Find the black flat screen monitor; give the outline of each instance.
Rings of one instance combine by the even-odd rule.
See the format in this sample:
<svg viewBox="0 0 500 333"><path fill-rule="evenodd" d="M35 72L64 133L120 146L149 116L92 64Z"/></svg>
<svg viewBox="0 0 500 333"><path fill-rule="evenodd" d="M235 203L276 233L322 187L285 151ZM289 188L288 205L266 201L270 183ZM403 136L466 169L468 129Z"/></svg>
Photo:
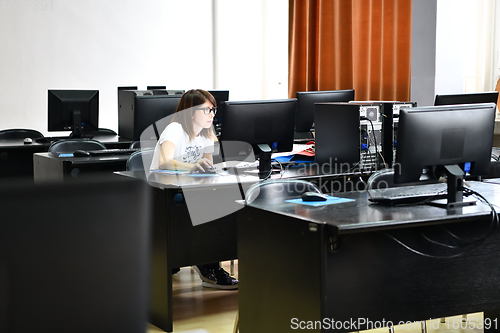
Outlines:
<svg viewBox="0 0 500 333"><path fill-rule="evenodd" d="M80 137L86 132L98 131L99 105L99 90L48 90L48 131L72 131L70 137Z"/></svg>
<svg viewBox="0 0 500 333"><path fill-rule="evenodd" d="M156 122L172 114L176 111L178 105L182 95L156 95L150 94L150 91L120 91L119 96L118 128L120 137L131 139L137 141L141 139L141 135L146 128L153 124L156 126ZM157 132L156 137L147 138L153 140L159 138L164 128L156 128Z"/></svg>
<svg viewBox="0 0 500 333"><path fill-rule="evenodd" d="M492 92L471 93L463 94L446 94L436 95L434 106L445 105L471 104L476 103L497 103L498 98L498 94L497 90Z"/></svg>
<svg viewBox="0 0 500 333"><path fill-rule="evenodd" d="M297 99L284 99L282 100L235 101L229 101L225 103L224 126L221 136L221 141L241 141L252 145L254 150L255 154L259 156L259 170L262 176L270 171L270 161L272 152L284 152L291 151L293 147L294 127L294 117Z"/></svg>
<svg viewBox="0 0 500 333"><path fill-rule="evenodd" d="M485 175L489 173L492 146L494 131L496 105L492 103L480 104L457 105L447 106L434 106L410 108L400 108L398 143L396 154L395 174L394 179L396 183L407 183L418 182L423 174L437 179L441 176L446 176L448 185L447 204L453 204L462 202L462 187L463 177L466 173L473 176Z"/></svg>
<svg viewBox="0 0 500 333"><path fill-rule="evenodd" d="M117 89L118 91L123 90L136 90L139 88L136 86L118 86Z"/></svg>
<svg viewBox="0 0 500 333"><path fill-rule="evenodd" d="M159 89L152 89L151 92L154 95L178 95L182 96L184 94L185 90L181 90Z"/></svg>
<svg viewBox="0 0 500 333"><path fill-rule="evenodd" d="M347 90L314 91L298 92L296 93L297 101L297 109L295 119L295 132L298 133L309 132L314 130L314 112L316 103L335 102L348 102L354 100L354 89L349 89Z"/></svg>
<svg viewBox="0 0 500 333"><path fill-rule="evenodd" d="M218 110L216 115L214 119L214 125L216 132L217 135L220 136L222 129L222 122L224 117L225 105L225 101L226 103L229 99L229 91L227 90L208 90L208 91L215 99L217 104L217 108Z"/></svg>

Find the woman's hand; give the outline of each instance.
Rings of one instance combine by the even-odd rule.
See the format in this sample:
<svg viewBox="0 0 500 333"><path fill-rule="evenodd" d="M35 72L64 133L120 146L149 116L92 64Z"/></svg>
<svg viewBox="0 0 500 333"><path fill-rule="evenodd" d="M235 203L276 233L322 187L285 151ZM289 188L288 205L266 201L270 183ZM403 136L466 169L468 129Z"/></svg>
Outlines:
<svg viewBox="0 0 500 333"><path fill-rule="evenodd" d="M198 162L194 164L192 171L205 171L205 170L214 168L212 162L212 161L207 158L201 158Z"/></svg>

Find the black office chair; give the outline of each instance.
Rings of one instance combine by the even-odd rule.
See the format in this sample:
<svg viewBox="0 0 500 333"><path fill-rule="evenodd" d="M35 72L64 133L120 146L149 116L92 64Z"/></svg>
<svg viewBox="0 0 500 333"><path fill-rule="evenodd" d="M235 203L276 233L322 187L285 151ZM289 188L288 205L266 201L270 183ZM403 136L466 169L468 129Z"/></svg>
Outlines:
<svg viewBox="0 0 500 333"><path fill-rule="evenodd" d="M90 134L95 136L96 135L115 135L116 137L117 133L113 130L105 128L100 128L95 131L93 131L87 132Z"/></svg>
<svg viewBox="0 0 500 333"><path fill-rule="evenodd" d="M157 141L155 140L144 140L142 141L135 141L130 144L130 148L134 149L143 148L155 148Z"/></svg>
<svg viewBox="0 0 500 333"><path fill-rule="evenodd" d="M57 154L72 153L77 150L101 150L107 148L100 142L95 140L75 139L70 139L66 140L62 140L54 142L50 145L48 150L50 153Z"/></svg>
<svg viewBox="0 0 500 333"><path fill-rule="evenodd" d="M367 189L371 190L373 189L384 188L388 188L400 186L404 185L403 183L402 185L394 183L394 170L392 169L384 169L379 171L372 174L369 178L367 182Z"/></svg>
<svg viewBox="0 0 500 333"><path fill-rule="evenodd" d="M145 166L147 166L149 170L149 165L151 165L152 157L153 159L154 149L143 149L135 152L131 154L127 161L126 168L127 171L141 171L145 170Z"/></svg>
<svg viewBox="0 0 500 333"><path fill-rule="evenodd" d="M7 129L5 130L0 130L0 139L20 139L29 138L33 139L40 138L44 137L44 135L38 131L31 129Z"/></svg>

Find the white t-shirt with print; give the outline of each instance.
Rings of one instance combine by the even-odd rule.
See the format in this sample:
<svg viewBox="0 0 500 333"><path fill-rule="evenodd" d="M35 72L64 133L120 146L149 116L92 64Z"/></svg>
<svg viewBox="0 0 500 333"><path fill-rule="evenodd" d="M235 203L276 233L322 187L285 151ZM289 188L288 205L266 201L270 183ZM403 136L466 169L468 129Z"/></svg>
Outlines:
<svg viewBox="0 0 500 333"><path fill-rule="evenodd" d="M181 162L194 164L202 158L205 153L214 153L214 144L213 140L207 138L199 135L192 140L189 139L189 135L185 132L180 123L172 122L165 129L162 133L156 145L151 165L150 170L159 170L159 160L161 144L166 141L172 142L175 146L174 159Z"/></svg>

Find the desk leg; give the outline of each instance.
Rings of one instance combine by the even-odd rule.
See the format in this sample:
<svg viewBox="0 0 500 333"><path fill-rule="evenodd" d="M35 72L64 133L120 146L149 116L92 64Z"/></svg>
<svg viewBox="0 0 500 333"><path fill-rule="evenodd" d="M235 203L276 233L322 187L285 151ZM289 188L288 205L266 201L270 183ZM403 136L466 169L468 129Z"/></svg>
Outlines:
<svg viewBox="0 0 500 333"><path fill-rule="evenodd" d="M500 332L500 309L496 309L492 310L489 310L484 312L483 316L484 322L484 332Z"/></svg>
<svg viewBox="0 0 500 333"><path fill-rule="evenodd" d="M167 332L173 332L172 300L172 270L170 244L170 238L169 226L167 222L167 213L169 198L167 194L169 192L155 187L154 192L153 222L152 247L151 282L150 323Z"/></svg>

